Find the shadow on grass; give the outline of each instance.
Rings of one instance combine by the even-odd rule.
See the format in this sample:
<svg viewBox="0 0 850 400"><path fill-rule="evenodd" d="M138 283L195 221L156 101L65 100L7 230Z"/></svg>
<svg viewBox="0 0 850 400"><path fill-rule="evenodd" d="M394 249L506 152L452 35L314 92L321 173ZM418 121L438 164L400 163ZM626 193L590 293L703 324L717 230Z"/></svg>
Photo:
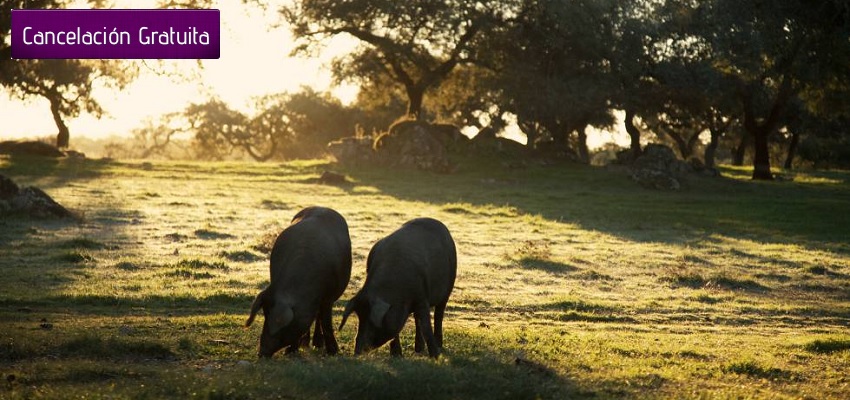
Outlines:
<svg viewBox="0 0 850 400"><path fill-rule="evenodd" d="M290 395L297 398L306 397L396 399L425 398L431 399L468 398L556 398L580 393L565 380L556 375L487 356L455 356L446 361L434 362L419 358L384 360L339 358L318 363L288 363L284 365L268 363L262 363L252 368L253 381L261 381L260 378L279 381Z"/></svg>
<svg viewBox="0 0 850 400"><path fill-rule="evenodd" d="M850 336L845 338L839 338L817 339L805 344L803 348L810 352L822 354L828 354L850 350Z"/></svg>
<svg viewBox="0 0 850 400"><path fill-rule="evenodd" d="M773 380L786 380L793 379L794 375L787 371L777 368L765 367L752 360L743 360L726 364L721 366L721 371L727 374L732 374L745 375L753 378Z"/></svg>
<svg viewBox="0 0 850 400"><path fill-rule="evenodd" d="M634 241L649 242L685 243L702 240L716 234L737 238L784 243L798 243L815 248L850 253L850 248L844 239L850 235L850 213L840 213L835 210L850 208L850 172L833 172L840 178L829 184L743 181L729 178L691 178L686 188L679 192L656 191L641 188L621 172L612 172L602 168L570 164L510 169L502 166L499 160L467 158L457 174L441 175L414 170L390 172L376 167L349 168L344 171L359 184L374 186L386 194L400 199L450 205L462 202L475 207L515 207L519 215L539 215L551 221L574 223L588 230L597 230ZM453 213L475 213L455 206L445 209Z"/></svg>
<svg viewBox="0 0 850 400"><path fill-rule="evenodd" d="M516 261L518 265L525 269L540 270L555 275L562 275L579 270L579 268L569 264L544 258L530 257L524 257Z"/></svg>
<svg viewBox="0 0 850 400"><path fill-rule="evenodd" d="M331 357L310 350L294 357L281 354L270 360L240 360L242 356L229 352L216 359L182 358L187 355L170 342L154 337L121 337L101 338L87 333L74 338L59 338L53 343L15 343L14 353L0 354L1 359L27 365L24 361L38 364L45 356L52 359L38 374L23 375L21 390L37 382L41 388L58 388L77 377L85 385L78 389L108 397L157 398L303 398L442 399L472 398L491 399L588 398L606 394L606 390L588 384L578 385L544 361L517 355L520 347L515 340L503 343L509 336L491 336L452 330L447 337L447 349L438 361L415 354L406 346L404 358L392 358L385 347L359 357L343 354Z"/></svg>
<svg viewBox="0 0 850 400"><path fill-rule="evenodd" d="M39 310L53 310L71 307L76 314L103 314L113 312L117 314L122 314L132 311L149 315L170 315L174 316L189 315L211 315L226 312L247 314L254 295L217 294L210 296L197 297L183 296L147 296L140 298L93 295L60 295L48 296L35 300L0 299L0 306L13 310L25 310L25 312L35 312Z"/></svg>
<svg viewBox="0 0 850 400"><path fill-rule="evenodd" d="M25 395L30 386L37 385L42 388L60 387L78 379L84 386L77 388L71 387L63 396L73 397L74 389L90 393L94 391L100 396L126 398L196 398L219 399L291 398L304 399L466 399L525 399L596 398L597 391L578 387L568 380L534 363L526 364L484 355L461 355L435 362L424 358L394 359L357 358L345 357L274 360L259 362L221 362L197 369L171 361L139 364L108 364L76 361L72 367L63 361L55 362L55 367L43 366L41 374L21 377L19 393Z"/></svg>
<svg viewBox="0 0 850 400"><path fill-rule="evenodd" d="M272 360L252 363L241 368L227 368L213 380L197 382L193 385L183 386L187 391L222 395L226 393L251 393L245 397L338 398L407 399L446 399L469 398L493 399L578 398L593 397L596 393L589 389L580 387L543 362L516 357L517 344L501 343L501 337L494 337L468 332L451 331L447 337L447 349L438 361L412 354L407 347L404 351L404 358L391 358L385 346L364 356L308 357L299 358L279 357Z"/></svg>
<svg viewBox="0 0 850 400"><path fill-rule="evenodd" d="M35 186L43 190L50 196L52 189L63 187L76 182L94 180L104 175L106 169L110 168L113 162L106 160L93 160L89 159L29 157L0 157L0 173L11 179L20 187ZM0 245L6 242L31 236L40 229L51 230L82 223L85 219L85 212L74 208L70 208L63 204L73 213L83 215L82 221L70 218L60 219L45 219L30 217L25 215L5 216L0 216L0 227L10 227L7 229L0 229Z"/></svg>
<svg viewBox="0 0 850 400"><path fill-rule="evenodd" d="M736 291L736 290L758 293L765 293L771 290L770 288L750 279L739 279L721 275L708 277L691 273L693 274L677 275L663 278L662 281L668 282L675 287L684 287L694 289L722 289Z"/></svg>
<svg viewBox="0 0 850 400"><path fill-rule="evenodd" d="M61 187L75 181L96 179L104 174L105 170L113 165L113 161L105 160L66 158L19 157L0 158L0 173L10 178L22 187L31 185L30 181L38 180L37 186L49 193L49 189Z"/></svg>

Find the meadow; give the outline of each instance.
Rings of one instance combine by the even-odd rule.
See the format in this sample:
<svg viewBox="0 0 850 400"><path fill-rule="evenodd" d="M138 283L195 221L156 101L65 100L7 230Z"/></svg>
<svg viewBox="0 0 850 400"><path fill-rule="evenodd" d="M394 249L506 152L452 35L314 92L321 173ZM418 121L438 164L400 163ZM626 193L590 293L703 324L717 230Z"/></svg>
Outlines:
<svg viewBox="0 0 850 400"><path fill-rule="evenodd" d="M722 178L691 178L676 193L642 189L619 170L570 164L506 163L496 159L463 159L457 172L447 175L372 167L344 167L322 160L275 163L0 159L0 172L22 185L37 185L80 216L78 220L36 220L23 216L4 216L0 224L0 398L197 398L220 399L281 398L351 399L560 398L850 398L850 172L796 172L777 182L752 182L746 169L722 167ZM386 347L363 356L352 356L356 324L350 322L338 335L342 354L333 358L304 348L297 356L258 361L255 353L262 323L243 328L252 299L268 282L269 244L299 209L313 204L333 207L348 219L355 262L349 287L335 307L335 325L346 302L364 282L366 256L373 243L410 219L426 215L444 221L458 246L458 279L446 313L444 354L437 360L414 354L410 320L402 335L404 358L391 358ZM328 169L347 175L350 184L321 185L317 178Z"/></svg>

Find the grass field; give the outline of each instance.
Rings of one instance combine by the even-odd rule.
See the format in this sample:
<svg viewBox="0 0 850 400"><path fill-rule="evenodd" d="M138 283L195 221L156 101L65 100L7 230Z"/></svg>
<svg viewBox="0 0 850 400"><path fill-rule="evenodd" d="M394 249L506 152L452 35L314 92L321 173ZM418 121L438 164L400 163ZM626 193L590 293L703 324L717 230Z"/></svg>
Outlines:
<svg viewBox="0 0 850 400"><path fill-rule="evenodd" d="M621 172L569 164L510 168L495 160L467 160L455 175L340 167L321 160L284 163L223 163L63 160L54 163L0 159L0 172L22 185L36 185L82 216L80 221L34 220L14 215L0 221L0 398L199 398L222 399L275 398L486 398L850 398L850 172L797 173L790 182L751 182L747 170L724 168L722 179L690 179L680 192L642 190ZM364 282L365 257L373 243L409 219L425 215L441 219L452 232L459 250L458 278L445 321L445 354L437 361L413 354L412 323L403 332L404 359L391 359L387 347L361 357L352 356L356 324L349 323L338 335L343 355L329 358L314 350L261 362L255 359L261 324L242 328L253 297L268 283L268 244L300 208L321 204L338 210L348 219L354 252L353 280L335 308L337 325L343 305ZM319 185L317 178L327 168L345 173L353 183L342 186Z"/></svg>

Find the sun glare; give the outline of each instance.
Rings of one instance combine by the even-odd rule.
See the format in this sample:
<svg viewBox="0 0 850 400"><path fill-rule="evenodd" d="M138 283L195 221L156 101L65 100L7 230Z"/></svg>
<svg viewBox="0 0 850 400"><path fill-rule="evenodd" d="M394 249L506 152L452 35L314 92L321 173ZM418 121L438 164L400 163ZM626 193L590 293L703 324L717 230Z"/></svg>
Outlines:
<svg viewBox="0 0 850 400"><path fill-rule="evenodd" d="M200 64L194 60L144 61L138 60L132 61L140 64L140 77L122 91L101 87L96 88L95 96L107 112L101 120L86 114L67 121L72 135L99 138L111 136L125 136L148 119L156 119L163 114L180 111L193 102L202 102L211 97L218 97L237 109L250 112L253 97L274 93L298 91L301 86L308 86L320 91L328 90L347 104L353 101L358 89L351 85L333 87L329 70L323 67L335 56L350 49L355 41L349 38L338 38L330 42L319 58L289 57L293 47L293 40L286 25L270 29L278 22L276 14L270 9L267 15L240 2L221 1L213 6L221 11L221 58L216 60L203 60ZM0 97L0 120L4 124L0 135L3 139L54 136L56 129L46 99L34 98L24 101L12 99L3 93ZM155 1L115 1L115 8L138 8L153 7ZM88 8L87 2L77 1L68 8ZM183 78L170 76L177 71Z"/></svg>

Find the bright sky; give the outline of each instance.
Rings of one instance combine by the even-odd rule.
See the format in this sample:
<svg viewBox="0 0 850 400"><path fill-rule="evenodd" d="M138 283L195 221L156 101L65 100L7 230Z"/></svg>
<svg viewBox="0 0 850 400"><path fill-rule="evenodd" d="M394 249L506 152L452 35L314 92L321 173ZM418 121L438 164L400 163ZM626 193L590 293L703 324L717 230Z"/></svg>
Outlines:
<svg viewBox="0 0 850 400"><path fill-rule="evenodd" d="M350 86L331 88L330 72L321 66L353 43L353 39L340 38L329 44L320 58L290 58L292 40L287 27L271 28L277 20L275 15L264 16L261 11L244 6L240 1L220 1L222 38L220 60L202 60L203 69L199 71L201 82L183 83L154 73L153 68L158 68L155 61L143 67L141 76L123 91L101 88L95 90L95 97L109 114L99 120L87 114L67 121L73 141L74 136L103 137L114 135L128 135L133 128L140 126L146 118L155 118L162 114L181 110L191 102L201 102L211 96L218 96L235 108L246 109L252 96L298 90L301 85L311 86L320 91L330 90L344 101L351 101L358 90ZM34 98L25 102L12 98L0 90L0 139L53 136L57 131L46 99ZM154 1L116 1L116 8L144 8ZM171 60L169 66L191 70L198 69L196 60ZM80 4L78 8L87 8L84 2Z"/></svg>

